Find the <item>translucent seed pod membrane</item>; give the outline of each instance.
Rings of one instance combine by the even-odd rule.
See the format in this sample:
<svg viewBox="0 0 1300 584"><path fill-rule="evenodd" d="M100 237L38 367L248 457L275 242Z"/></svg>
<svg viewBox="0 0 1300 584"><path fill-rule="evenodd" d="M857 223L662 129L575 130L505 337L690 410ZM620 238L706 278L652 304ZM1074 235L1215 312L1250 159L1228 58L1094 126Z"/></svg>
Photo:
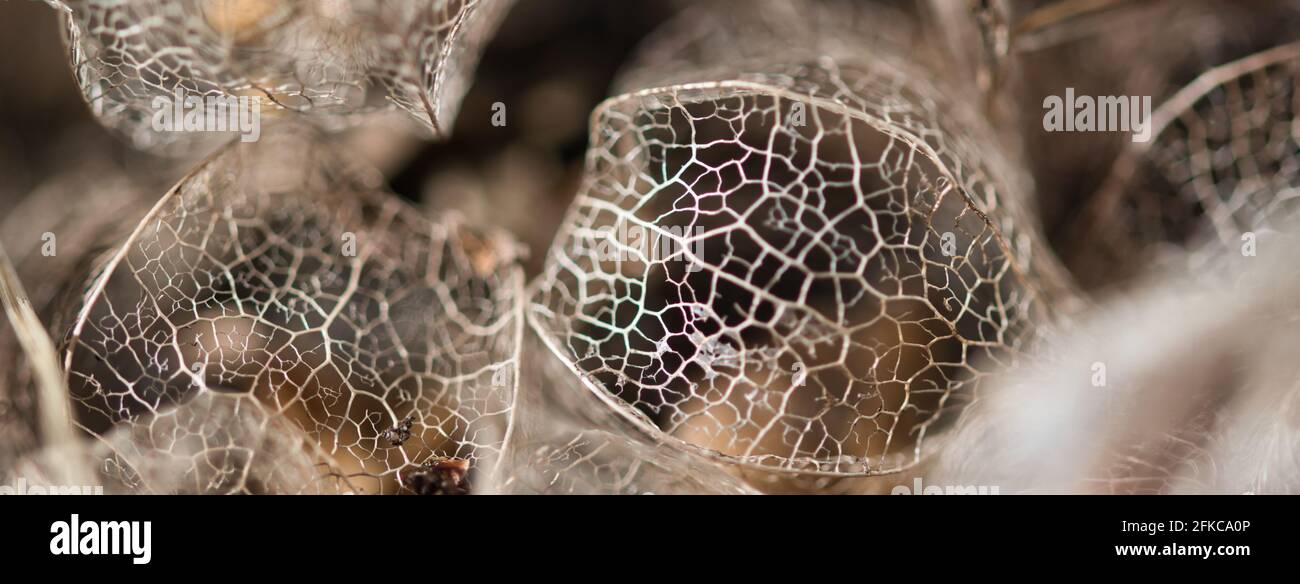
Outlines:
<svg viewBox="0 0 1300 584"><path fill-rule="evenodd" d="M165 492L243 492L465 490L492 470L505 443L514 401L522 276L509 240L472 233L453 219L432 221L378 188L377 175L353 168L309 131L286 129L253 145L235 144L196 169L161 200L94 276L64 340L64 358L79 425L111 446L123 482ZM450 467L449 483L429 482Z"/></svg>
<svg viewBox="0 0 1300 584"><path fill-rule="evenodd" d="M1246 233L1277 229L1296 213L1300 169L1294 157L1300 148L1295 127L1297 69L1300 65L1300 43L1288 43L1208 70L1159 105L1152 115L1150 141L1132 143L1118 160L1105 185L1082 218L1083 234L1096 244L1076 251L1074 259L1083 280L1107 282L1118 275L1132 277L1156 262L1180 258L1170 250L1189 252L1188 264L1201 265L1225 248L1236 249Z"/></svg>
<svg viewBox="0 0 1300 584"><path fill-rule="evenodd" d="M514 416L510 442L498 491L519 494L743 494L757 492L725 467L649 440L617 413L581 387L563 361L554 358L535 335L529 335L523 353L522 385Z"/></svg>
<svg viewBox="0 0 1300 584"><path fill-rule="evenodd" d="M963 103L952 101L918 69L892 57L887 43L840 36L769 18L779 4L761 3L752 15L692 14L646 47L640 62L625 78L624 93L604 102L593 115L586 175L532 294L528 318L547 346L592 391L646 434L681 449L758 470L829 475L867 475L894 472L916 464L974 394L983 376L1012 365L1053 312L1052 300L1067 296L1059 268L1042 252L1034 221L1024 207L1028 187L991 134ZM710 43L709 65L686 69L680 58L701 42ZM806 55L787 46L811 47Z"/></svg>
<svg viewBox="0 0 1300 584"><path fill-rule="evenodd" d="M100 121L124 135L135 147L159 151L183 150L207 141L205 133L160 131L154 126L159 100L199 99L205 116L216 110L213 99L250 98L236 106L246 117L255 106L261 114L306 113L321 124L340 125L348 115L401 107L438 136L448 133L482 49L511 4L510 0L364 0L360 1L244 0L183 0L178 2L73 0L48 0L63 16L73 70L81 91Z"/></svg>
<svg viewBox="0 0 1300 584"><path fill-rule="evenodd" d="M519 3L509 0L45 0L46 31L14 25L16 47L62 32L49 63L34 58L16 74L70 64L77 89L38 78L15 93L0 140L0 325L0 485L101 486L106 493L479 494L1290 493L1300 485L1300 437L1294 259L1300 167L1296 80L1300 55L1300 3L1163 0L1149 2L753 0Z"/></svg>

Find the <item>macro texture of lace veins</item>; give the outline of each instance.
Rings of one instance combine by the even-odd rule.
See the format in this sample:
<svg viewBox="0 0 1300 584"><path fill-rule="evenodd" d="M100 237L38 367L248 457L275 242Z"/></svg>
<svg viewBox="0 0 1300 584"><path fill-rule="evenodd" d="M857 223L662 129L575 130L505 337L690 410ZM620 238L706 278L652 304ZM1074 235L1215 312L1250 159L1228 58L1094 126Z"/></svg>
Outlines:
<svg viewBox="0 0 1300 584"><path fill-rule="evenodd" d="M1159 250L1180 249L1190 253L1189 263L1200 264L1225 247L1236 249L1247 233L1277 229L1296 213L1298 198L1294 186L1300 178L1295 127L1297 67L1300 63L1300 43L1285 44L1205 71L1192 82L1163 102L1153 115L1153 141L1132 146L1119 158L1109 179L1086 213L1082 238L1095 243L1076 252L1084 279L1098 279L1118 272L1137 273L1159 258Z"/></svg>
<svg viewBox="0 0 1300 584"><path fill-rule="evenodd" d="M584 184L553 246L530 303L530 321L549 347L593 391L643 430L687 449L757 469L836 475L878 474L906 468L924 455L927 437L947 424L984 375L1008 366L1033 338L1035 323L1046 317L1056 265L1029 252L1041 245L1023 204L1024 184L974 118L963 118L923 76L874 54L866 60L846 52L794 60L780 55L727 68L713 52L707 67L692 69L675 62L660 76L637 71L635 90L606 101L595 114ZM644 234L650 245L624 239L626 233Z"/></svg>
<svg viewBox="0 0 1300 584"><path fill-rule="evenodd" d="M1017 373L949 428L980 386L1034 345L1074 293L1038 234L1019 157L971 112L978 90L952 87L961 76L901 47L919 36L874 3L839 12L806 2L747 0L738 12L710 2L652 35L594 118L582 187L527 297L510 244L478 236L451 220L426 221L310 136L276 128L257 146L234 146L195 170L159 203L92 277L61 346L78 424L96 436L89 461L111 489L132 492L707 492L775 490L811 474L815 488L871 483L827 478L900 472L927 457L926 482L1001 485L1005 491L1286 492L1296 483L1294 415L1286 348L1295 344L1281 315L1293 284L1282 261L1264 266L1262 283L1175 304L1184 289L1160 286L1134 315L1101 312L1094 333L1051 338L1036 367ZM252 96L275 117L288 113L326 128L396 104L439 133L450 125L479 51L508 0L357 1L193 0L166 3L47 0L62 11L76 79L99 120L148 150L193 136L150 131L151 100L178 91L210 97ZM1295 202L1295 44L1207 70L1155 112L1155 140L1125 152L1090 209L1094 231L1076 240L1101 272L1150 271L1149 255L1229 264L1220 253L1256 231L1284 226ZM1099 345L1112 365L1140 355L1144 366L1112 367L1108 392L1097 392L1088 375L1061 380L1061 373L1096 359ZM6 465L36 448L6 439ZM1248 342L1267 349L1228 368ZM1220 281L1228 270L1200 269L1197 276Z"/></svg>
<svg viewBox="0 0 1300 584"><path fill-rule="evenodd" d="M448 132L477 63L479 53L509 8L512 0L352 0L344 3L291 0L184 0L173 2L110 2L98 0L46 0L62 13L74 74L83 94L102 123L121 132L139 149L171 148L174 141L203 141L204 134L156 132L151 126L156 98L172 99L177 91L199 99L246 96L258 99L265 113L285 110L314 114L314 120L336 124L339 117L400 106L438 136Z"/></svg>
<svg viewBox="0 0 1300 584"><path fill-rule="evenodd" d="M517 309L523 282L508 245L480 238L451 221L430 222L392 196L378 191L375 177L357 173L313 138L287 131L253 146L235 145L189 175L155 207L92 283L67 337L65 359L80 426L117 446L110 457L123 472L117 479L136 489L209 492L312 491L391 492L449 457L468 461L471 473L488 472L500 454L514 401ZM287 457L299 468L310 481L284 480Z"/></svg>

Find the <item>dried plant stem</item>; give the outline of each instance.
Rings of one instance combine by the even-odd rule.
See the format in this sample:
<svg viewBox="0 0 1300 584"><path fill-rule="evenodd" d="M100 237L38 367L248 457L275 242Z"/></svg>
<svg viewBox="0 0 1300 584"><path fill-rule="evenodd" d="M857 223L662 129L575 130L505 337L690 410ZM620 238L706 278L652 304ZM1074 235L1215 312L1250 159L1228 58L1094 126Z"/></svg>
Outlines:
<svg viewBox="0 0 1300 584"><path fill-rule="evenodd" d="M66 386L54 345L36 314L4 247L0 244L0 299L17 338L29 357L29 362L36 377L42 439L50 451L58 454L58 459L70 463L56 465L55 472L61 474L57 478L67 484L89 484L81 465L81 447L75 435L71 418Z"/></svg>

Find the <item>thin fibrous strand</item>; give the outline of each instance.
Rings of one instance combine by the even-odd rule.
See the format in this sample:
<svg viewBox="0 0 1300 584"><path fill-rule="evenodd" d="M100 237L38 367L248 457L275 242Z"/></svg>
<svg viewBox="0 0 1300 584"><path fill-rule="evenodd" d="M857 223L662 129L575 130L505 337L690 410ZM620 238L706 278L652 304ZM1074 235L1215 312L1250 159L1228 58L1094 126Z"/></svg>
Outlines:
<svg viewBox="0 0 1300 584"><path fill-rule="evenodd" d="M58 469L63 475L64 484L89 484L87 474L80 464L82 447L76 437L70 414L69 394L54 345L35 311L4 247L0 243L0 298L15 334L28 357L28 363L35 375L40 416L40 428L44 443L55 452L61 452L64 461L70 461Z"/></svg>

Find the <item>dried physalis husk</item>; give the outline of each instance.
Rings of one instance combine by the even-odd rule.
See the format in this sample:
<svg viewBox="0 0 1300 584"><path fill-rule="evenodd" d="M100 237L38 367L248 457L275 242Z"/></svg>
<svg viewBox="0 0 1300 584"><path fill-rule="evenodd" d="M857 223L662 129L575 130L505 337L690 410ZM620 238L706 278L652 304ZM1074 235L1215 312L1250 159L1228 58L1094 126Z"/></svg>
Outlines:
<svg viewBox="0 0 1300 584"><path fill-rule="evenodd" d="M711 461L691 456L647 437L601 402L597 396L576 387L573 371L551 354L531 331L525 343L523 383L515 412L513 429L504 464L493 491L517 494L745 494L755 492L743 482Z"/></svg>
<svg viewBox="0 0 1300 584"><path fill-rule="evenodd" d="M249 407L240 397L214 392L201 392L179 405L129 424L120 424L102 435L79 456L70 459L48 447L19 461L14 467L15 475L24 477L32 484L84 485L54 478L74 464L92 479L84 484L108 494L163 494L186 493L217 494L345 494L366 492L365 488L349 480L343 467L295 422L268 409Z"/></svg>
<svg viewBox="0 0 1300 584"><path fill-rule="evenodd" d="M1225 235L1270 205L1258 202L1258 194L1285 179L1291 101L1286 58L1271 49L1300 40L1300 4L1262 0L1220 2L1213 0L1000 0L972 3L931 0L928 4L941 28L934 33L954 45L953 61L992 82L983 86L999 124L1018 133L1027 153L1025 163L1038 183L1042 220L1083 288L1089 290L1126 283L1160 260L1164 248L1195 249L1212 230Z"/></svg>
<svg viewBox="0 0 1300 584"><path fill-rule="evenodd" d="M350 115L401 107L436 135L448 134L482 49L508 10L512 0L184 0L176 2L112 2L96 0L47 0L62 14L74 73L84 96L101 122L123 134L135 147L166 152L205 150L234 133L249 141L256 139L261 118L303 113L322 125L340 126Z"/></svg>
<svg viewBox="0 0 1300 584"><path fill-rule="evenodd" d="M505 442L514 403L519 298L523 285L512 242L500 236L477 235L451 218L433 221L379 188L378 175L352 166L310 130L287 128L254 144L233 144L193 171L166 195L97 271L66 333L63 356L79 426L107 442L126 441L114 457L124 465L183 469L169 480L148 479L149 490L215 492L316 490L301 469L313 467L334 478L330 488L379 493L401 491L404 474L437 457L465 460L468 486L492 473ZM305 457L288 470L266 459L291 453Z"/></svg>
<svg viewBox="0 0 1300 584"><path fill-rule="evenodd" d="M1046 252L1027 206L1029 185L977 116L881 40L833 26L859 20L817 6L771 2L728 12L712 6L688 14L648 45L619 85L625 92L600 105L593 117L585 180L533 289L529 320L549 350L581 383L643 434L666 445L740 469L834 478L894 473L917 463L985 375L1012 364L1060 303L1071 300L1065 277Z"/></svg>
<svg viewBox="0 0 1300 584"><path fill-rule="evenodd" d="M64 145L71 169L41 183L0 217L0 238L12 264L14 278L5 285L24 291L24 300L38 320L29 322L0 320L0 477L11 471L17 461L50 445L48 437L38 426L44 412L35 362L20 335L48 335L46 324L59 319L58 311L66 298L79 292L85 283L85 275L99 256L109 250L103 244L122 237L131 226L122 224L121 218L143 215L156 199L156 193L166 188L151 167L123 166L100 152ZM60 382L56 392L66 401L66 387Z"/></svg>
<svg viewBox="0 0 1300 584"><path fill-rule="evenodd" d="M1150 117L1149 141L1131 143L1119 157L1107 181L1090 204L1081 222L1081 234L1088 243L1075 254L1075 263L1085 281L1120 282L1142 271L1177 262L1194 268L1227 251L1254 256L1261 233L1295 225L1288 220L1299 208L1296 190L1300 185L1300 143L1296 136L1297 74L1300 70L1300 43L1290 43L1208 70L1156 107Z"/></svg>

